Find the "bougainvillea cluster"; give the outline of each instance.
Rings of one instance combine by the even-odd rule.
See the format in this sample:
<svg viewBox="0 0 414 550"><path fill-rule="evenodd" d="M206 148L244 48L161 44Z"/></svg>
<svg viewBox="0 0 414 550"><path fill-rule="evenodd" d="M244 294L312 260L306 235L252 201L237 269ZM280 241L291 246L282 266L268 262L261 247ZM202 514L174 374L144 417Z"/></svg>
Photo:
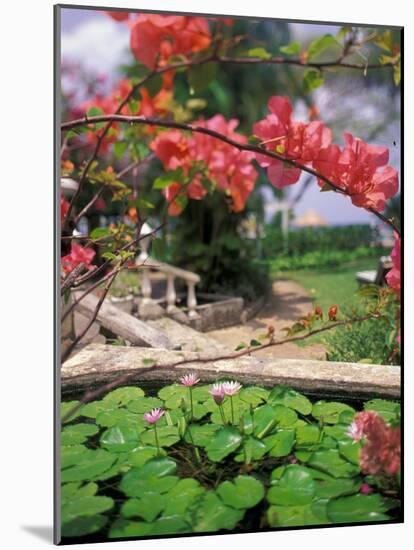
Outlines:
<svg viewBox="0 0 414 550"><path fill-rule="evenodd" d="M181 182L172 182L163 192L169 204L169 215L178 215L182 210L182 205L176 200L178 196L187 196L192 199L201 200L207 193L207 188L203 182L203 178L207 179L216 188L227 193L231 200L231 209L236 212L243 210L246 200L254 188L257 172L252 164L253 154L245 151L240 151L231 145L210 136L198 133L190 135L185 134L179 130L171 130L159 134L153 141L150 147L160 159L165 169L170 170L181 168L184 176L189 176L196 165L200 167L185 187ZM246 143L248 138L234 131L238 127L238 122L235 118L228 121L221 115L217 115L209 119L196 122L197 126L213 130L239 143Z"/></svg>
<svg viewBox="0 0 414 550"><path fill-rule="evenodd" d="M72 242L71 247L71 252L65 256L61 257L61 268L65 273L69 273L76 267L82 262L86 268L90 270L94 268L91 264L96 254L94 250L88 247L84 247L80 245L75 242Z"/></svg>
<svg viewBox="0 0 414 550"><path fill-rule="evenodd" d="M400 254L401 250L401 243L399 235L394 235L395 239L394 247L391 254L391 258L393 265L392 269L388 272L386 276L387 282L391 288L393 288L398 296L400 298L401 284L401 258Z"/></svg>
<svg viewBox="0 0 414 550"><path fill-rule="evenodd" d="M360 453L360 466L363 473L374 475L388 474L393 475L398 474L400 467L401 454L400 431L400 427L393 427L389 425L375 411L362 411L355 416L355 418L348 431L348 435L355 441L362 441L362 447Z"/></svg>
<svg viewBox="0 0 414 550"><path fill-rule="evenodd" d="M253 132L260 140L263 147L288 159L313 168L320 174L330 180L350 197L354 205L368 209L383 210L387 199L398 193L398 172L392 167L387 165L389 160L389 152L387 148L370 145L348 133L344 134L345 147L341 150L338 145L331 143L333 133L321 121L301 122L292 120L292 107L287 97L275 96L268 101L269 114L253 126ZM257 159L260 165L267 169L267 174L272 184L279 188L296 183L301 176L301 169L279 160L258 154ZM324 187L327 183L319 177L319 186Z"/></svg>

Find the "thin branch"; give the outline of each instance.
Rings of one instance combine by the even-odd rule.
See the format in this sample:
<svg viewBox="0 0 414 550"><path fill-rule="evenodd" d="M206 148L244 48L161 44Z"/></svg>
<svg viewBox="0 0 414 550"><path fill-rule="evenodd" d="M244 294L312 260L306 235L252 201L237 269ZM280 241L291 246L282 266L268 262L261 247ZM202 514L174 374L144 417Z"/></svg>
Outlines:
<svg viewBox="0 0 414 550"><path fill-rule="evenodd" d="M61 288L61 296L63 296L66 291L70 288L75 281L78 276L86 269L86 265L82 262L76 266L75 267L66 277L62 283Z"/></svg>
<svg viewBox="0 0 414 550"><path fill-rule="evenodd" d="M102 194L104 189L103 185L95 194L93 197L76 216L74 221L75 225L77 224L82 217L83 216L92 208L98 199Z"/></svg>
<svg viewBox="0 0 414 550"><path fill-rule="evenodd" d="M61 362L63 363L70 355L74 349L83 338L89 330L95 321L102 305L118 272L116 272L106 285L104 290L96 306L93 314L90 320L86 326L83 330L68 347L62 355Z"/></svg>
<svg viewBox="0 0 414 550"><path fill-rule="evenodd" d="M191 124L187 124L174 121L151 118L140 115L125 115L114 114L110 115L102 115L91 117L85 117L62 123L61 128L62 131L67 131L79 126L104 122L110 123L115 122L134 124L144 124L154 126L177 129L204 134L213 137L234 147L242 151L248 151L270 157L289 164L320 179L336 192L348 196L347 192L328 178L313 169L294 160L284 157L280 154L268 150L260 146L240 143L211 129ZM387 224L395 231L400 234L399 230L393 222L374 209L367 209L382 221Z"/></svg>
<svg viewBox="0 0 414 550"><path fill-rule="evenodd" d="M259 347L248 348L237 353L226 354L221 356L211 357L185 359L175 362L167 364L156 364L146 367L134 369L112 381L97 389L92 391L87 391L76 405L69 410L63 417L61 421L64 423L76 413L83 405L97 399L113 389L125 384L131 379L139 375L148 373L158 369L172 369L181 366L196 363L204 364L227 360L233 360L270 347L280 346L285 344L304 340L312 336L331 330L340 326L352 324L365 321L374 318L378 318L379 314L371 314L346 320L342 320L334 322L329 325L312 330L300 336L295 336L276 341L272 341ZM75 375L68 380L75 380L83 376L81 375ZM220 370L220 373L226 373L226 370ZM235 372L231 371L232 375Z"/></svg>

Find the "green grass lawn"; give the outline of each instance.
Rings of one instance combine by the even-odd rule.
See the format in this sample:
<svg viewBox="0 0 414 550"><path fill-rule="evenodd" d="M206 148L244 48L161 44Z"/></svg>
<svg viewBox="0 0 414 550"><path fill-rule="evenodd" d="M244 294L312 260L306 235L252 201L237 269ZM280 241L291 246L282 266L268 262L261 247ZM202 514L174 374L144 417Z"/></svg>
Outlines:
<svg viewBox="0 0 414 550"><path fill-rule="evenodd" d="M362 300L355 294L359 286L354 275L358 271L377 269L378 259L369 258L364 260L359 260L351 263L345 264L337 268L326 268L318 270L306 270L286 272L275 274L275 279L285 279L294 280L306 289L314 299L314 304L320 306L326 314L331 305L336 304L340 311L356 305ZM303 342L304 345L323 341L324 335L322 334L308 339Z"/></svg>

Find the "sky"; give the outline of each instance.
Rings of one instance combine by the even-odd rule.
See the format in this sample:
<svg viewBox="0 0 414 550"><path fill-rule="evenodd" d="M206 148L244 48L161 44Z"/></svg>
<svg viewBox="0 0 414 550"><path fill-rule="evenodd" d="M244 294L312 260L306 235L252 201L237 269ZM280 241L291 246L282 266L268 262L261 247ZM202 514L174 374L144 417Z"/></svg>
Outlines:
<svg viewBox="0 0 414 550"><path fill-rule="evenodd" d="M104 74L109 76L108 85L117 80L119 65L132 59L129 47L129 33L125 25L117 23L100 11L63 8L61 12L61 43L62 59L76 61L88 72L97 76ZM309 187L304 196L303 200L298 203L294 210L296 216L300 216L310 209L316 210L329 224L374 223L377 219L363 209L353 206L350 200L331 192L321 194L317 185L313 183ZM374 144L387 145L390 149L390 163L399 169L399 124L393 124L381 135L376 137ZM319 25L290 23L292 38L305 40L310 37L328 33L336 33L338 28L331 25ZM336 113L342 108L344 112L344 118L347 119L346 102L342 97L336 102L335 91L328 90L324 86L315 93L315 102L324 105L324 114L330 108ZM378 117L378 109L364 102L364 89L358 91L353 89L352 94L353 98L360 92L359 105L363 105L364 113L358 112L358 117L368 124L371 118ZM288 192L288 197L294 197L299 190L296 184ZM378 93L378 103L383 102L381 89ZM272 194L269 190L267 197L272 201Z"/></svg>

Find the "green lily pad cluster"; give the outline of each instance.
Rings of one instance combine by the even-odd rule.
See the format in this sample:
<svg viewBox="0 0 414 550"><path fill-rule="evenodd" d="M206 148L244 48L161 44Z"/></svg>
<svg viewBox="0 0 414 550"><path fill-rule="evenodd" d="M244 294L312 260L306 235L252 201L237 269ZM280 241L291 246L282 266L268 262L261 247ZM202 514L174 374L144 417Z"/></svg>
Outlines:
<svg viewBox="0 0 414 550"><path fill-rule="evenodd" d="M370 494L362 494L361 487L366 481L359 468L360 443L354 443L346 433L356 411L348 404L330 401L311 402L307 397L287 387L277 386L270 390L255 386L242 388L237 395L224 401L221 412L209 392L211 385L195 385L191 389L193 403L190 408L189 388L174 384L161 388L156 395L148 395L139 387L120 387L101 399L82 406L61 429L61 504L62 534L64 538L95 536L105 539L238 530L258 530L268 528L391 520L399 500L388 498L374 489ZM364 407L376 411L388 422L398 422L400 405L391 401L371 400ZM161 408L166 412L157 422L157 441L154 427L144 420L143 414L154 408ZM62 402L62 414L66 414L77 402Z"/></svg>

